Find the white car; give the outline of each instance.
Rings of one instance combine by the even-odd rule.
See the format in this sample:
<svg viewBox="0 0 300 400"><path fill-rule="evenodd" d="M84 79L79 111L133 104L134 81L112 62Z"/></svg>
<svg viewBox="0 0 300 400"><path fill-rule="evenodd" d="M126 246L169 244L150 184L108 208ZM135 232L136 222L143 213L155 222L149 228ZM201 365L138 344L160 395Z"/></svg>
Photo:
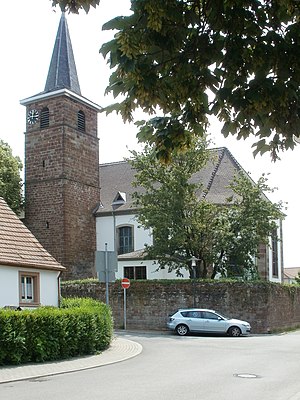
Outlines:
<svg viewBox="0 0 300 400"><path fill-rule="evenodd" d="M175 331L178 335L183 336L187 335L189 332L210 333L225 334L236 337L249 334L251 330L251 326L248 322L236 319L230 319L223 316L214 311L215 310L194 308L192 309L181 309L170 316L167 325L168 328Z"/></svg>

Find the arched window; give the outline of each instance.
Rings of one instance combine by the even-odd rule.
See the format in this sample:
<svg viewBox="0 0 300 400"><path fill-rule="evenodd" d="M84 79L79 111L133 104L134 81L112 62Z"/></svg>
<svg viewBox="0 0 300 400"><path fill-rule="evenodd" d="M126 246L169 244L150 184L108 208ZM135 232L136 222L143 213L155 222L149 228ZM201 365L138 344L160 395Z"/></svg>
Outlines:
<svg viewBox="0 0 300 400"><path fill-rule="evenodd" d="M84 112L80 110L79 112L78 110L77 117L77 126L79 131L84 132L85 132L85 116Z"/></svg>
<svg viewBox="0 0 300 400"><path fill-rule="evenodd" d="M118 254L130 253L134 250L133 245L133 227L131 226L123 226L119 227L117 232L118 236Z"/></svg>
<svg viewBox="0 0 300 400"><path fill-rule="evenodd" d="M49 127L49 111L48 107L46 107L41 110L40 127L41 129Z"/></svg>

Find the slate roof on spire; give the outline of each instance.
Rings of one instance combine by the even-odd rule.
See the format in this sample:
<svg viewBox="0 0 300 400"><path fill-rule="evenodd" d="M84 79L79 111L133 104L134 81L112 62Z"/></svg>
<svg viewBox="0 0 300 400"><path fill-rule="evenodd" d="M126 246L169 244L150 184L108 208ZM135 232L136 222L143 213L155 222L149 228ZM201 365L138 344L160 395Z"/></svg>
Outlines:
<svg viewBox="0 0 300 400"><path fill-rule="evenodd" d="M65 13L63 11L60 21L55 42L51 61L45 87L45 92L55 91L59 89L68 89L80 95L81 94L74 56Z"/></svg>

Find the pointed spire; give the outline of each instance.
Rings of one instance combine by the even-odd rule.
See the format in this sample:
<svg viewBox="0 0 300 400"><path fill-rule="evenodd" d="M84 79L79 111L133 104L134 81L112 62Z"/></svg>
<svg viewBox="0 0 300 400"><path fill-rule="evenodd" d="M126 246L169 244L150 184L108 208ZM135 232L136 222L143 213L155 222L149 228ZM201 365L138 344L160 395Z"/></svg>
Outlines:
<svg viewBox="0 0 300 400"><path fill-rule="evenodd" d="M47 79L45 87L45 92L55 91L59 89L68 89L80 95L81 93L77 73L74 56L67 23L64 11L62 14L59 25L55 42Z"/></svg>

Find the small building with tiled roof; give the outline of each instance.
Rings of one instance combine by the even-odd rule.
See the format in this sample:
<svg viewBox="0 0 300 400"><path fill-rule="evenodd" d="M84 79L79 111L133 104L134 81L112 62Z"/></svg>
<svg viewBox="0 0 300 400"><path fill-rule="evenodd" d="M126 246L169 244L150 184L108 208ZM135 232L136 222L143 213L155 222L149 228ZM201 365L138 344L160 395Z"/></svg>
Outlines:
<svg viewBox="0 0 300 400"><path fill-rule="evenodd" d="M147 260L144 253L145 244L152 245L152 236L150 231L141 227L137 220L137 210L132 199L132 193L144 189L133 187L132 182L134 181L135 171L127 161L100 164L100 205L96 213L97 251L114 251L118 252L118 270L115 278L150 279L173 279L177 278L175 271L169 272L160 268L155 260ZM227 205L227 199L235 194L229 186L237 172L242 171L252 180L243 169L227 148L210 149L210 156L206 165L191 177L191 182L201 184L202 189L197 194L199 198L203 198L212 203L220 205ZM280 240L276 244L276 253L270 240L270 246L262 245L259 251L259 258L257 262L258 271L262 279L278 282L283 282L282 232L281 221L279 221L277 236ZM190 278L187 270L182 270L183 278Z"/></svg>
<svg viewBox="0 0 300 400"><path fill-rule="evenodd" d="M59 280L61 272L66 269L52 257L43 247L17 216L9 207L2 197L0 197L0 307L19 307L24 308L45 305L58 306L59 302Z"/></svg>

